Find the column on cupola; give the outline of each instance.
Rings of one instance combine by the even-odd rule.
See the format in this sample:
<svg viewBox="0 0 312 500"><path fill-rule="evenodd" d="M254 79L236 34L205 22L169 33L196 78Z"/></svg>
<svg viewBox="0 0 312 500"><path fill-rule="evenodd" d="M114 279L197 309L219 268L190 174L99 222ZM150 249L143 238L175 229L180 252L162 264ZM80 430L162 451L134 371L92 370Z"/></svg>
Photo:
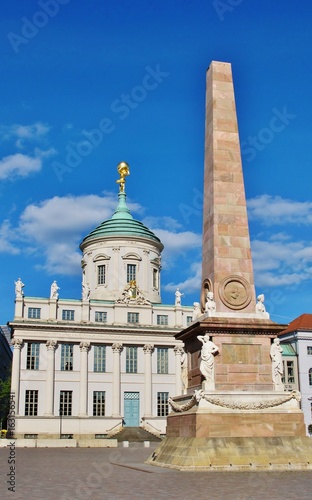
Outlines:
<svg viewBox="0 0 312 500"><path fill-rule="evenodd" d="M144 257L143 264L143 270L142 274L143 278L142 285L143 290L150 293L151 292L153 283L151 281L151 274L149 258L150 251L148 250L143 250Z"/></svg>
<svg viewBox="0 0 312 500"><path fill-rule="evenodd" d="M175 359L175 387L176 395L181 395L182 393L182 378L181 365L182 355L184 355L185 354L183 346L179 345L178 345L174 347Z"/></svg>
<svg viewBox="0 0 312 500"><path fill-rule="evenodd" d="M47 354L47 368L46 373L45 396L45 416L53 416L54 412L54 392L55 370L55 350L58 343L54 340L49 340L46 342Z"/></svg>
<svg viewBox="0 0 312 500"><path fill-rule="evenodd" d="M120 407L120 399L121 401L120 392L121 388L120 387L120 354L123 347L121 343L115 343L112 345L113 355L113 380L112 389L113 393L112 406L112 415L115 419L121 416Z"/></svg>
<svg viewBox="0 0 312 500"><path fill-rule="evenodd" d="M120 247L115 247L111 250L113 250L112 267L110 275L111 275L112 279L112 290L121 291L122 291L124 287L127 284L124 282L120 282L121 277L120 268Z"/></svg>
<svg viewBox="0 0 312 500"><path fill-rule="evenodd" d="M79 344L80 350L80 388L79 395L80 393L79 406L79 417L88 417L87 406L88 382L88 352L90 348L90 342L83 341Z"/></svg>
<svg viewBox="0 0 312 500"><path fill-rule="evenodd" d="M152 354L154 350L154 344L147 344L143 346L143 350L145 357L145 362L144 385L144 395L145 393L144 402L144 417L152 417L152 358Z"/></svg>
<svg viewBox="0 0 312 500"><path fill-rule="evenodd" d="M12 366L11 390L11 397L15 404L15 410L17 416L19 413L19 399L20 377L20 367L21 349L23 345L23 339L13 338L12 343L14 348Z"/></svg>

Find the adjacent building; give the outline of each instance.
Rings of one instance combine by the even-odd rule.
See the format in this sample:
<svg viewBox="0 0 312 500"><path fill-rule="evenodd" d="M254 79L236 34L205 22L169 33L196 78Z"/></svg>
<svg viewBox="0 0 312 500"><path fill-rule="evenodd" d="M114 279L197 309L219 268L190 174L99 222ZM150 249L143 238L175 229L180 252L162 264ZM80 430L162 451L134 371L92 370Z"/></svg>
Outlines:
<svg viewBox="0 0 312 500"><path fill-rule="evenodd" d="M279 337L284 351L283 355L285 372L285 384L292 380L295 380L296 372L296 361L298 364L298 383L302 398L301 403L301 407L303 411L306 426L312 423L312 314L303 314L290 323L286 329L280 333ZM285 354L291 350L295 354L296 360L292 355L292 359Z"/></svg>
<svg viewBox="0 0 312 500"><path fill-rule="evenodd" d="M12 360L12 351L10 347L10 333L9 329L6 324L0 327L0 380L5 381L10 375Z"/></svg>
<svg viewBox="0 0 312 500"><path fill-rule="evenodd" d="M168 397L179 394L187 389L182 385L181 370L185 356L182 342L176 341L173 335L192 322L192 307L181 306L181 293L177 290L174 305L162 305L160 292L161 256L163 246L158 237L139 221L133 218L126 204L125 177L128 166L123 162L118 168L120 174L117 210L110 219L103 222L85 237L80 246L82 253L82 299L60 299L57 283L52 283L49 297L29 297L24 294L24 285L20 279L16 282L15 317L10 324L13 334L12 344L14 348L12 375L12 390L14 394L16 410L15 437L48 437L99 438L114 434L123 426L141 426L157 435L165 434Z"/></svg>

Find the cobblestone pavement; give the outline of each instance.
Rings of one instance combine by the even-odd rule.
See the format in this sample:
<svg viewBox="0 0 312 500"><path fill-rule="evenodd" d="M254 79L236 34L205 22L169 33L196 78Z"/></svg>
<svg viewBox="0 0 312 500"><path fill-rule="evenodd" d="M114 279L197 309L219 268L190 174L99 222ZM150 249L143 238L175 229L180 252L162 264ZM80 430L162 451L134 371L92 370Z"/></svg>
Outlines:
<svg viewBox="0 0 312 500"><path fill-rule="evenodd" d="M9 491L7 481L10 467L8 463L10 451L6 448L0 450L1 469L0 474L0 498L43 500L57 499L64 500L89 499L123 499L134 498L151 500L156 499L195 499L267 500L290 499L312 500L312 472L230 472L184 472L145 465L144 462L152 452L156 445L152 444L150 449L132 442L129 448L102 449L98 448L39 449L35 448L21 449L16 447L16 483L15 492Z"/></svg>

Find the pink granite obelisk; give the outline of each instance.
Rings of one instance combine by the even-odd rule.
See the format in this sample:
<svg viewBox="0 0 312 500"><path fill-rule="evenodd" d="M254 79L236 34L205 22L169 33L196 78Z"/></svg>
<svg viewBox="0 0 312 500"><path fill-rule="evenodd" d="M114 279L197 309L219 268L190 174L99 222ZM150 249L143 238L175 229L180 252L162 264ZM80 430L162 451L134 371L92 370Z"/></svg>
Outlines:
<svg viewBox="0 0 312 500"><path fill-rule="evenodd" d="M207 72L206 83L206 117L205 140L204 197L202 261L202 271L203 285L201 303L204 309L206 291L213 291L217 312L229 312L238 311L246 313L255 312L255 292L248 223L236 111L231 67L230 63L212 61Z"/></svg>

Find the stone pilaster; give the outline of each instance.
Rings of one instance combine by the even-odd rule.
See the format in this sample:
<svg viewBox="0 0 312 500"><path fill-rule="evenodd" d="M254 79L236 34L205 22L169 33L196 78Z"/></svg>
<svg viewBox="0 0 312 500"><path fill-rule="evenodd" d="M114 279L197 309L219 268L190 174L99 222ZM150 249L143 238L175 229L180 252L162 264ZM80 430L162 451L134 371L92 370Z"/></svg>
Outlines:
<svg viewBox="0 0 312 500"><path fill-rule="evenodd" d="M19 399L20 377L20 367L21 349L23 345L23 339L13 338L12 342L11 342L14 348L12 366L11 392L14 394L14 398L16 411L16 415L19 415Z"/></svg>
<svg viewBox="0 0 312 500"><path fill-rule="evenodd" d="M49 319L52 320L56 320L57 318L57 305L58 301L57 298L50 298L49 301Z"/></svg>
<svg viewBox="0 0 312 500"><path fill-rule="evenodd" d="M113 393L112 410L113 408L112 416L116 418L121 417L120 406L120 400L121 396L120 395L120 354L123 347L121 343L116 343L112 345L113 355L113 380L112 389Z"/></svg>
<svg viewBox="0 0 312 500"><path fill-rule="evenodd" d="M181 395L182 393L182 381L181 374L182 376L181 369L181 358L184 353L184 348L180 345L178 345L174 347L175 359L175 367L176 391L176 395Z"/></svg>
<svg viewBox="0 0 312 500"><path fill-rule="evenodd" d="M152 368L151 357L154 350L154 344L147 344L143 346L143 350L145 357L145 362L144 395L145 393L144 402L145 402L144 409L144 418L148 418L152 417Z"/></svg>
<svg viewBox="0 0 312 500"><path fill-rule="evenodd" d="M23 317L24 309L24 300L23 296L19 297L16 297L15 302L15 317L16 319L21 318Z"/></svg>
<svg viewBox="0 0 312 500"><path fill-rule="evenodd" d="M80 388L79 411L79 417L87 417L88 415L87 409L88 379L88 352L90 348L90 342L81 342L79 346L80 348Z"/></svg>
<svg viewBox="0 0 312 500"><path fill-rule="evenodd" d="M46 374L45 407L45 416L53 416L54 412L54 391L55 369L55 350L58 343L54 340L49 340L46 342L47 354L47 370Z"/></svg>

